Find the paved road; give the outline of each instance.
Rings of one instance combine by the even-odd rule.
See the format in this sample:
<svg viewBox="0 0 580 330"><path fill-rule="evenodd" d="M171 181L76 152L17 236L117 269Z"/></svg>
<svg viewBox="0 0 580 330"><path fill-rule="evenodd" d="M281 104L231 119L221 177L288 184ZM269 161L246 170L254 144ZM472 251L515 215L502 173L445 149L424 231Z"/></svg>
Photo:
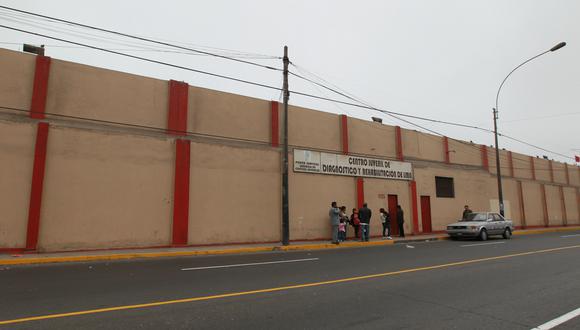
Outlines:
<svg viewBox="0 0 580 330"><path fill-rule="evenodd" d="M0 326L18 329L161 329L334 329L341 328L364 329L531 329L580 307L580 231L516 237L510 240L496 239L487 242L469 241L448 241L375 247L333 250L251 254L231 256L189 257L169 259L9 267L0 268L0 321L42 316L38 318ZM580 321L578 317L561 325L556 329L578 329ZM250 263L254 265L225 267Z"/></svg>

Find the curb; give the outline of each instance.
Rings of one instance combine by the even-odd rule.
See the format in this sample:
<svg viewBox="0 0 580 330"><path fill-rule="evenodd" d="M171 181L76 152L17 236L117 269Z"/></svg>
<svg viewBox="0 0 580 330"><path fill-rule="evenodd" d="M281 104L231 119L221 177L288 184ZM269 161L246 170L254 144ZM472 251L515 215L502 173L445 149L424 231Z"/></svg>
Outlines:
<svg viewBox="0 0 580 330"><path fill-rule="evenodd" d="M235 254L263 252L284 251L317 250L377 246L383 246L416 242L420 242L441 241L450 239L447 235L437 237L400 240L386 240L363 242L345 242L338 245L326 243L298 245L278 246L254 247L230 249L212 250L184 251L162 252L124 253L104 255L89 255L73 256L51 257L44 257L0 260L0 266L41 264L56 263L82 262L93 261L108 261L170 257ZM514 235L529 235L556 232L563 232L580 230L580 226L570 227L522 230L514 231Z"/></svg>

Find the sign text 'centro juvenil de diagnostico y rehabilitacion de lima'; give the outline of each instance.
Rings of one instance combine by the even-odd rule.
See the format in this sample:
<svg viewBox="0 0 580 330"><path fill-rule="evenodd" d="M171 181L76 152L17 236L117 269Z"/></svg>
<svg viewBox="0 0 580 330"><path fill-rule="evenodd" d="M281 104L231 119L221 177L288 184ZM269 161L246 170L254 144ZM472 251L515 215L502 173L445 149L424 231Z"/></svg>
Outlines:
<svg viewBox="0 0 580 330"><path fill-rule="evenodd" d="M389 179L402 180L413 180L412 164L407 162L402 162L377 158L348 155L326 153L306 150L294 149L294 172L302 172L335 175Z"/></svg>

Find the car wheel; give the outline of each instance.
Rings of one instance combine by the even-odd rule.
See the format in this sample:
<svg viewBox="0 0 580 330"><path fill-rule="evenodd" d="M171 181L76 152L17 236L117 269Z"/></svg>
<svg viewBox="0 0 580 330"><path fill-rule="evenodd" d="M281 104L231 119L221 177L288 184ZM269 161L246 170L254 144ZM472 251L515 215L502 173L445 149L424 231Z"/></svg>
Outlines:
<svg viewBox="0 0 580 330"><path fill-rule="evenodd" d="M482 241L486 241L488 238L488 234L486 230L487 229L482 229L480 233L479 238Z"/></svg>
<svg viewBox="0 0 580 330"><path fill-rule="evenodd" d="M505 239L509 239L511 238L511 234L512 234L510 229L508 228L506 228L503 233L503 238Z"/></svg>

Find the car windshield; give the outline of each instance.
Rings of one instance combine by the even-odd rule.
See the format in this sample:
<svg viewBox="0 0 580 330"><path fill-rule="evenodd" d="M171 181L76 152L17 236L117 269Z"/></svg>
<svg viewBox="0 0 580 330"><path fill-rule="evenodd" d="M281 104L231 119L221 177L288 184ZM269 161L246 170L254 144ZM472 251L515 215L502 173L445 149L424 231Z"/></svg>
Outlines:
<svg viewBox="0 0 580 330"><path fill-rule="evenodd" d="M466 219L460 221L463 221L461 222L478 221L486 221L487 219L487 213L472 213L468 214Z"/></svg>

